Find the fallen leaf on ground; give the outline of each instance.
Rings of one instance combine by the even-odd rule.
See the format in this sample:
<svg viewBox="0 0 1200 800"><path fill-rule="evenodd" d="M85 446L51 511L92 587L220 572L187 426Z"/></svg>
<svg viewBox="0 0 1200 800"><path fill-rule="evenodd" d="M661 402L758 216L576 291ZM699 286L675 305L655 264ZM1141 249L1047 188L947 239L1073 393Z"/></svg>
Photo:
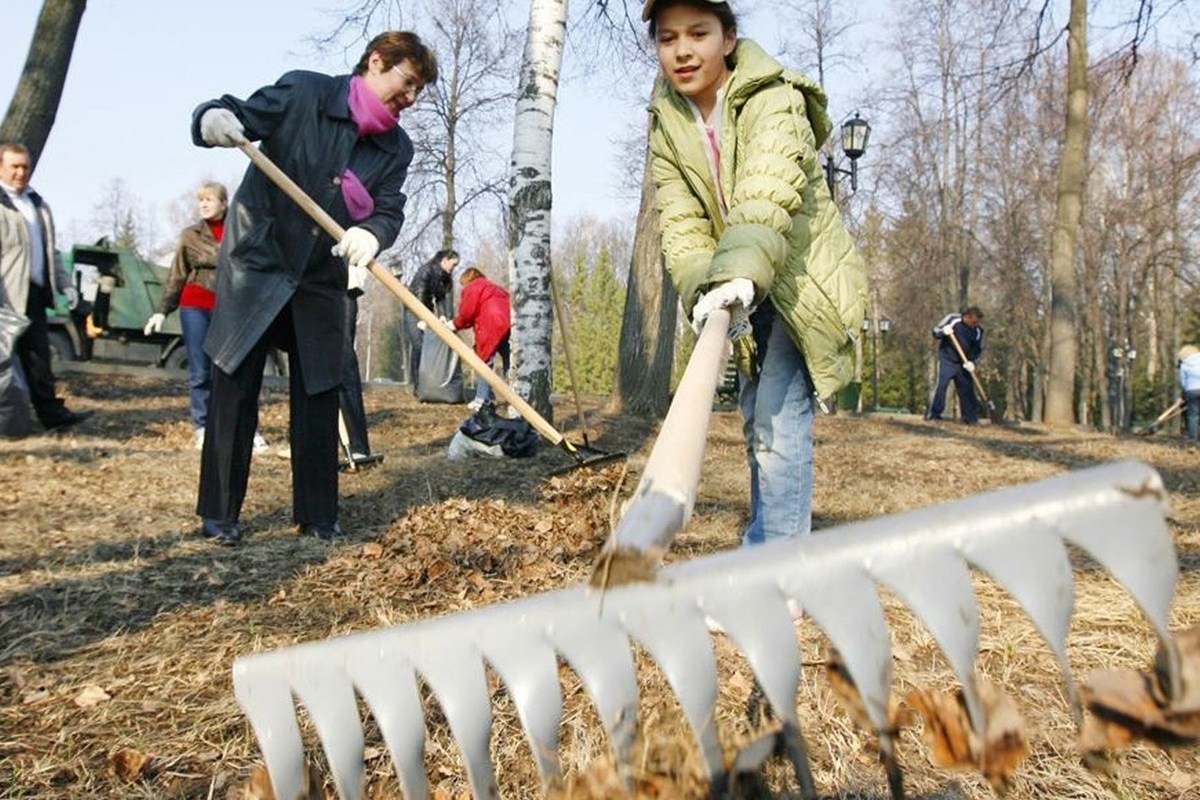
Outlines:
<svg viewBox="0 0 1200 800"><path fill-rule="evenodd" d="M132 748L123 748L112 755L112 763L114 771L118 779L129 782L135 781L142 777L151 763L152 759L144 754Z"/></svg>
<svg viewBox="0 0 1200 800"><path fill-rule="evenodd" d="M106 691L97 685L93 684L88 684L74 699L74 703L81 708L89 708L108 701L112 698Z"/></svg>

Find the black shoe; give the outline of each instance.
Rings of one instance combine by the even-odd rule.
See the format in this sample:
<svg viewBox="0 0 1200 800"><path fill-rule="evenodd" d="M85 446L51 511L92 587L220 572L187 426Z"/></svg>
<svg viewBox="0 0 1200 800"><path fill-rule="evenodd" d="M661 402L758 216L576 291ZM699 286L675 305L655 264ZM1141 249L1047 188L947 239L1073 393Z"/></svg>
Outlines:
<svg viewBox="0 0 1200 800"><path fill-rule="evenodd" d="M58 430L63 429L84 421L93 416L95 412L90 410L76 412L64 409L62 413L53 417L43 421L43 426L48 430Z"/></svg>
<svg viewBox="0 0 1200 800"><path fill-rule="evenodd" d="M313 536L324 541L331 541L337 538L346 536L337 521L326 523L306 523L301 526L301 534L305 536Z"/></svg>
<svg viewBox="0 0 1200 800"><path fill-rule="evenodd" d="M241 539L241 532L237 522L233 521L224 521L205 518L201 528L201 535L217 544L225 546L233 546L239 543Z"/></svg>

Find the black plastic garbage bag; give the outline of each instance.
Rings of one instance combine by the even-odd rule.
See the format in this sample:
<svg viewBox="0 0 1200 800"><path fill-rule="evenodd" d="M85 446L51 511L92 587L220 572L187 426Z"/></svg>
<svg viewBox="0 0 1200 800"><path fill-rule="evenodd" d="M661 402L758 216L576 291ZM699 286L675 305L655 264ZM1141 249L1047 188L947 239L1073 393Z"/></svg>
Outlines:
<svg viewBox="0 0 1200 800"><path fill-rule="evenodd" d="M15 352L16 339L28 328L29 321L26 317L0 305L0 436L17 437L27 435L32 427L29 392Z"/></svg>
<svg viewBox="0 0 1200 800"><path fill-rule="evenodd" d="M529 423L522 419L509 419L498 416L492 403L486 403L460 426L460 432L474 441L491 446L498 445L506 457L529 457L535 455L540 440L539 436Z"/></svg>

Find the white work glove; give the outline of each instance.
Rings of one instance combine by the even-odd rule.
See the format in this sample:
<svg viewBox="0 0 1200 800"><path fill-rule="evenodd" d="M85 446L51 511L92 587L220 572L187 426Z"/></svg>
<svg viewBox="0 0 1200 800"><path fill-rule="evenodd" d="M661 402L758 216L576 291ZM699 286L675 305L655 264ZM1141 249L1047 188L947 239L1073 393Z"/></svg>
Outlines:
<svg viewBox="0 0 1200 800"><path fill-rule="evenodd" d="M693 317L692 326L695 332L699 334L708 315L713 311L720 308L727 308L739 303L748 313L753 305L755 291L753 282L745 278L736 278L717 285L701 296L693 309Z"/></svg>
<svg viewBox="0 0 1200 800"><path fill-rule="evenodd" d="M425 331L427 328L427 323L423 320L419 320L417 323L417 328L422 331Z"/></svg>
<svg viewBox="0 0 1200 800"><path fill-rule="evenodd" d="M375 257L379 250L379 242L371 232L364 228L356 226L346 230L339 242L335 244L331 251L333 255L345 258L346 262L352 267L366 268Z"/></svg>
<svg viewBox="0 0 1200 800"><path fill-rule="evenodd" d="M452 332L457 331L457 327L451 319L444 317L439 317L440 321Z"/></svg>
<svg viewBox="0 0 1200 800"><path fill-rule="evenodd" d="M241 122L233 112L224 108L211 108L203 114L200 120L200 134L204 142L212 146L234 147L245 142L244 128Z"/></svg>
<svg viewBox="0 0 1200 800"><path fill-rule="evenodd" d="M969 373L974 373L976 368L974 362L968 360L963 363L964 369Z"/></svg>
<svg viewBox="0 0 1200 800"><path fill-rule="evenodd" d="M955 326L953 322L941 328L941 333L945 336L949 336L953 335Z"/></svg>
<svg viewBox="0 0 1200 800"><path fill-rule="evenodd" d="M357 292L361 293L365 292L368 271L366 267L354 266L349 267L347 291L351 293Z"/></svg>
<svg viewBox="0 0 1200 800"><path fill-rule="evenodd" d="M68 304L68 308L72 310L76 309L79 303L79 295L77 289L73 286L65 286L62 290Z"/></svg>
<svg viewBox="0 0 1200 800"><path fill-rule="evenodd" d="M143 330L144 335L149 336L154 333L160 333L165 319L165 315L161 313L154 313L149 318Z"/></svg>

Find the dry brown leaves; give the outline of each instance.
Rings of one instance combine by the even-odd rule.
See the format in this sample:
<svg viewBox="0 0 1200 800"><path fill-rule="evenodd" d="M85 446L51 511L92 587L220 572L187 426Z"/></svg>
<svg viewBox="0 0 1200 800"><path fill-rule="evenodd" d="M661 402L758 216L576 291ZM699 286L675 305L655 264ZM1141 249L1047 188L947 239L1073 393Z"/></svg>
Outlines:
<svg viewBox="0 0 1200 800"><path fill-rule="evenodd" d="M1164 748L1192 744L1200 740L1200 624L1175 635L1174 644L1179 660L1180 693L1178 697L1171 697L1168 650L1160 644L1152 670L1117 669L1094 672L1081 687L1081 697L1089 713L1080 733L1080 745L1086 765L1095 770L1111 776L1116 771L1111 756L1137 739L1144 739Z"/></svg>
<svg viewBox="0 0 1200 800"><path fill-rule="evenodd" d="M972 728L961 689L951 694L935 690L916 689L907 693L905 699L920 715L924 723L924 738L930 749L930 760L935 766L956 769L976 769L983 775L997 792L1004 792L1009 788L1014 773L1029 751L1024 731L1024 722L1014 701L990 683L980 680L977 685L985 716L985 729L982 739Z"/></svg>

